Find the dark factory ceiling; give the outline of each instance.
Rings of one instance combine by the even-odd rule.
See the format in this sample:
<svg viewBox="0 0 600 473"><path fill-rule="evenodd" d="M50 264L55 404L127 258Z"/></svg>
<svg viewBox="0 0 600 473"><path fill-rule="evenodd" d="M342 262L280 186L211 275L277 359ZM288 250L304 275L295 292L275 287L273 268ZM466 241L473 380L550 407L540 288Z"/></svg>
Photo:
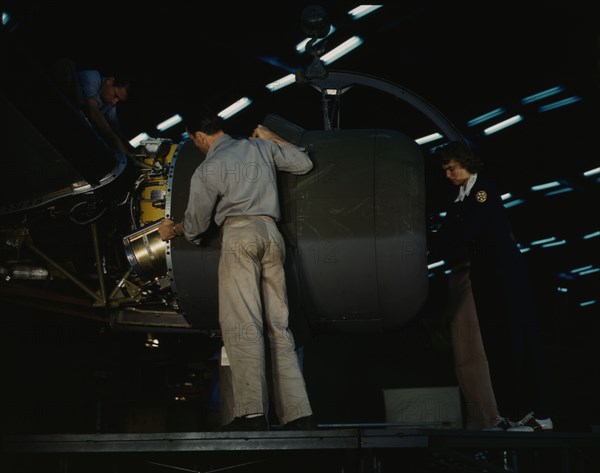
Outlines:
<svg viewBox="0 0 600 473"><path fill-rule="evenodd" d="M476 149L505 192L513 194L507 202L518 239L527 253L536 277L547 285L547 290L571 291L569 303L573 310L598 312L600 287L599 214L599 156L596 147L600 78L600 27L591 9L574 2L531 4L414 1L385 5L360 19L352 20L347 12L358 5L338 2L322 5L335 30L325 40L325 53L354 36L364 42L349 54L326 66L330 71L348 71L377 77L405 88L427 101L449 120ZM295 46L306 37L301 20L306 4L295 2L268 4L216 2L203 3L186 0L127 2L97 5L22 0L6 4L5 10L12 15L3 26L43 68L62 56L72 58L80 67L128 73L136 84L131 99L119 106L124 129L131 138L143 132L154 138L181 139L182 130L176 127L160 132L155 125L179 112L181 106L209 101L222 109L244 96L254 103L228 120L233 132L248 135L267 113L275 113L308 130L322 127L322 98L318 91L292 86L269 94L264 85L309 66L312 58L296 51ZM366 94L350 97L341 126L397 128L416 139L439 130L406 114L402 104ZM517 123L493 134L484 132L487 126L507 117L520 117ZM426 166L431 202L437 201L434 186L444 185L434 171ZM499 118L475 125L472 121L485 114L500 110ZM550 91L555 93L539 100L531 99L537 94ZM553 184L548 190L535 191L534 185ZM430 147L423 145L425 159ZM542 239L552 246L536 244Z"/></svg>

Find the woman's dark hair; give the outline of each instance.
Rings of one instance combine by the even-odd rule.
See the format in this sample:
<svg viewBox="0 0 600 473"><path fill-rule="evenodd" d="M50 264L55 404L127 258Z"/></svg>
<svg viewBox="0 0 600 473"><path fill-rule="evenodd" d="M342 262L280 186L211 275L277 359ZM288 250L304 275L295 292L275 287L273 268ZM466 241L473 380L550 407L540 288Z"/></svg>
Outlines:
<svg viewBox="0 0 600 473"><path fill-rule="evenodd" d="M450 141L433 149L432 153L435 158L440 160L442 164L446 164L452 160L457 162L470 173L477 173L482 169L483 165L482 161L474 154L467 144L459 141Z"/></svg>
<svg viewBox="0 0 600 473"><path fill-rule="evenodd" d="M190 108L183 113L182 114L183 122L185 127L189 133L194 133L198 131L211 135L223 129L224 119L210 108L206 106L200 106L195 108Z"/></svg>

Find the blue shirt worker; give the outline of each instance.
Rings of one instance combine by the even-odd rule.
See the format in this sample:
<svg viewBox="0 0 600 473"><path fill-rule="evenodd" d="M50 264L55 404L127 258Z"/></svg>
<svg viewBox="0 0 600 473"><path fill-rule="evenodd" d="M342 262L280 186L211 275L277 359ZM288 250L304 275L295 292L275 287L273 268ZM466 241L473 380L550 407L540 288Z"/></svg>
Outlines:
<svg viewBox="0 0 600 473"><path fill-rule="evenodd" d="M104 141L112 150L122 153L127 156L134 157L135 153L133 148L127 141L122 138L122 132L117 113L117 104L128 99L131 87L129 79L124 77L105 76L97 70L77 70L74 62L67 58L62 58L54 63L52 70L52 76L61 91L65 96L79 111L88 121Z"/></svg>
<svg viewBox="0 0 600 473"><path fill-rule="evenodd" d="M112 148L121 152L127 156L132 155L132 149L121 139L121 129L117 114L117 103L127 100L129 92L129 81L120 81L114 77L104 77L99 71L93 70L78 71L78 78L84 100L83 111L96 130L107 142Z"/></svg>

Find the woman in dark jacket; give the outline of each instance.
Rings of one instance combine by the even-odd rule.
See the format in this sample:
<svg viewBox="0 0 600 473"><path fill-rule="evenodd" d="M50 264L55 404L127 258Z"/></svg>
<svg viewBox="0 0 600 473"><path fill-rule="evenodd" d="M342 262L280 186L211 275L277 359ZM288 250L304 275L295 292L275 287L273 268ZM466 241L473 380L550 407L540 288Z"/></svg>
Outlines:
<svg viewBox="0 0 600 473"><path fill-rule="evenodd" d="M470 279L483 343L488 361L493 388L500 412L507 417L499 417L496 427L515 431L552 430L553 426L550 418L549 389L544 366L543 348L539 336L533 290L526 263L515 240L499 189L494 182L481 175L482 164L465 143L450 142L435 149L433 156L439 159L447 179L459 189L449 206L442 224L432 239L431 249L451 265L467 262L470 266Z"/></svg>

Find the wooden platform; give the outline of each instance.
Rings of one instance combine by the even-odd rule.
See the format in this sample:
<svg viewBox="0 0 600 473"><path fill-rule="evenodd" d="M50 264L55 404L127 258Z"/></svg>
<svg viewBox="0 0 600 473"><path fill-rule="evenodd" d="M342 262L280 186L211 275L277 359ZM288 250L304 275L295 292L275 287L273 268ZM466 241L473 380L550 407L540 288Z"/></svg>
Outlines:
<svg viewBox="0 0 600 473"><path fill-rule="evenodd" d="M600 472L600 432L516 433L437 429L359 428L320 428L315 431L220 432L147 433L143 434L68 434L46 435L7 435L3 436L1 470L12 473L39 472L77 473L212 472L336 472L353 473L416 472L497 472L502 471L550 473L555 472Z"/></svg>

